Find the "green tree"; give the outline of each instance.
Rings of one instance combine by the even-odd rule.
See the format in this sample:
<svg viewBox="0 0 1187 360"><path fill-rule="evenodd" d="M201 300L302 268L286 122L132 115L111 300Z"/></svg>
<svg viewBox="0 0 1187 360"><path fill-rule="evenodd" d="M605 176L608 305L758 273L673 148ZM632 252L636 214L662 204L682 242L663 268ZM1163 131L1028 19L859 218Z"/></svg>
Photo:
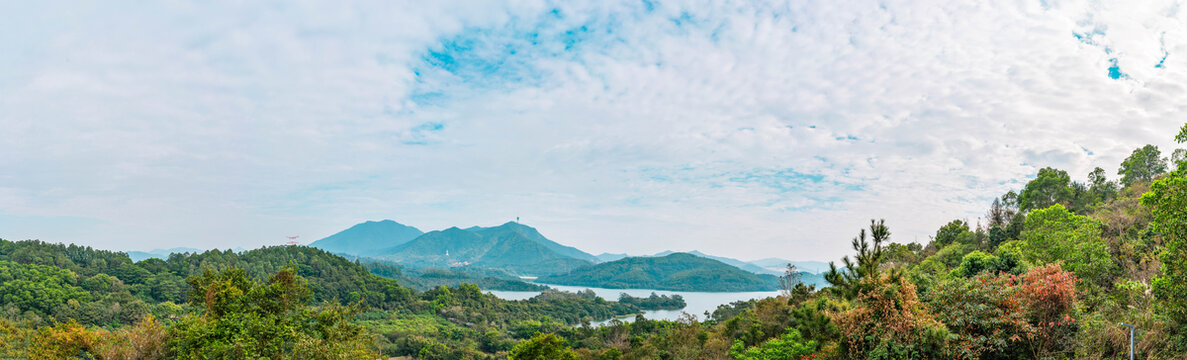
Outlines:
<svg viewBox="0 0 1187 360"><path fill-rule="evenodd" d="M742 340L735 340L729 351L731 357L737 360L797 360L804 356L813 354L816 350L817 346L815 341L805 341L797 329L788 329L780 337L768 340L754 347L746 348Z"/></svg>
<svg viewBox="0 0 1187 360"><path fill-rule="evenodd" d="M996 274L1002 272L1018 272L1020 264L1017 259L1009 257L1004 258L991 254L980 251L973 251L963 257L959 266L953 271L953 275L960 277L973 277L980 273L985 272L992 274Z"/></svg>
<svg viewBox="0 0 1187 360"><path fill-rule="evenodd" d="M954 243L971 244L974 242L974 233L970 231L968 224L961 220L954 220L938 229L935 236L935 241L942 246L946 246Z"/></svg>
<svg viewBox="0 0 1187 360"><path fill-rule="evenodd" d="M1165 303L1164 311L1177 325L1177 329L1187 328L1187 170L1180 169L1153 183L1149 192L1142 196L1141 203L1151 209L1153 216L1153 229L1164 238L1164 245L1160 256L1162 274L1153 280L1152 287L1156 296ZM1187 348L1187 331L1179 330L1179 345Z"/></svg>
<svg viewBox="0 0 1187 360"><path fill-rule="evenodd" d="M1069 212L1064 206L1056 204L1044 209L1031 211L1026 220L1026 229L1022 235L1024 242L1024 255L1028 261L1047 264L1066 260L1066 266L1079 277L1091 280L1101 286L1108 286L1117 270L1116 262L1112 260L1108 248L1101 239L1101 225L1099 221Z"/></svg>
<svg viewBox="0 0 1187 360"><path fill-rule="evenodd" d="M1018 195L1019 206L1023 211L1048 207L1055 204L1068 204L1074 199L1074 192L1071 186L1070 178L1066 171L1048 167L1040 169L1035 179L1031 180Z"/></svg>
<svg viewBox="0 0 1187 360"><path fill-rule="evenodd" d="M530 339L516 345L510 352L508 356L508 360L577 360L576 355L565 342L565 340L553 333L537 333Z"/></svg>
<svg viewBox="0 0 1187 360"><path fill-rule="evenodd" d="M1178 148L1174 150L1170 158L1171 164L1176 165L1176 168L1184 168L1184 162L1187 162L1187 149Z"/></svg>
<svg viewBox="0 0 1187 360"><path fill-rule="evenodd" d="M202 275L191 277L191 304L205 310L202 316L189 315L176 323L170 343L178 359L287 358L296 359L375 358L366 329L350 322L361 308L344 306L333 302L327 303L319 309L311 309L305 305L311 293L306 281L292 267L282 269L262 284L247 277L244 269L232 268L217 273L208 269Z"/></svg>
<svg viewBox="0 0 1187 360"><path fill-rule="evenodd" d="M873 241L872 245L867 239L867 229L862 229L857 237L852 240L851 245L856 252L855 261L846 256L842 259L845 269L838 269L834 263L830 262L830 270L824 274L824 279L832 285L830 289L845 298L851 298L856 297L858 293L869 289L868 281L879 277L881 273L881 267L885 259L883 245L889 238L890 232L884 220L875 221L871 219L869 227L869 236Z"/></svg>
<svg viewBox="0 0 1187 360"><path fill-rule="evenodd" d="M1178 169L1187 168L1187 149L1175 149L1171 155L1172 163L1176 165ZM1175 138L1176 143L1182 144L1187 142L1187 124L1184 124Z"/></svg>
<svg viewBox="0 0 1187 360"><path fill-rule="evenodd" d="M1096 201L1104 201L1116 197L1118 191L1118 187L1116 183L1108 180L1104 169L1097 166L1089 175L1089 190L1094 196Z"/></svg>
<svg viewBox="0 0 1187 360"><path fill-rule="evenodd" d="M1165 159L1161 157L1161 153L1157 147L1153 145L1146 145L1133 151L1130 156L1123 161L1117 174L1122 175L1121 183L1128 186L1140 181L1149 181L1160 175L1166 171L1167 164Z"/></svg>
<svg viewBox="0 0 1187 360"><path fill-rule="evenodd" d="M32 311L43 316L51 314L56 308L65 304L69 301L85 301L88 297L88 293L81 288L75 285L77 276L71 271L52 266L14 263L9 261L0 261L0 305L13 305L22 311Z"/></svg>

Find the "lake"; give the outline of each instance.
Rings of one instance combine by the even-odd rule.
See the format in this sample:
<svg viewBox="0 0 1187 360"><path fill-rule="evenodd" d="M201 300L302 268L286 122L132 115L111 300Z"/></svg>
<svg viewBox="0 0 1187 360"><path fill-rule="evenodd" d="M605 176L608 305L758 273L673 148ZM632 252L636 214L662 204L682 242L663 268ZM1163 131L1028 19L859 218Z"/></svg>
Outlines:
<svg viewBox="0 0 1187 360"><path fill-rule="evenodd" d="M681 295L686 303L686 308L678 310L649 310L643 311L645 318L655 320L676 320L685 312L694 315L700 321L706 320L705 311L711 312L721 305L732 302L778 296L779 291L747 292L694 292L641 289L614 289L546 284L542 284L561 291L575 292L587 289L592 290L598 296L607 300L616 301L622 292L635 297L647 297L653 292L660 295ZM484 291L506 300L526 300L541 293L536 291L499 291L490 290ZM630 321L635 318L632 316L618 319L624 321Z"/></svg>

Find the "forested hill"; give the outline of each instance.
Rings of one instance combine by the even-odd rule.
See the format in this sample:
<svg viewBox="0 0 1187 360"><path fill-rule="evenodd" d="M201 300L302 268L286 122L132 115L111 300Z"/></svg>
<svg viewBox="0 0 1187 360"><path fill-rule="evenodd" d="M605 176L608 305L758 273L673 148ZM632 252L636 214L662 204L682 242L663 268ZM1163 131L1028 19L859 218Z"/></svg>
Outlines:
<svg viewBox="0 0 1187 360"><path fill-rule="evenodd" d="M206 269L219 270L235 267L244 269L249 277L259 280L265 279L290 264L296 267L298 274L308 278L313 300L350 302L362 300L369 306L390 307L407 300L412 296L411 291L401 286L394 280L376 276L360 265L322 250L300 246L267 247L243 252L212 250L201 253L172 254L165 260L152 258L134 262L124 253L71 245L52 244L39 241L14 241L0 240L0 270L9 277L0 286L0 301L25 305L44 315L51 315L70 300L99 300L108 306L121 302L122 312L147 312L147 304L162 302L183 303L187 300L187 277L200 274ZM12 299L30 292L45 292L58 294L37 299ZM43 276L52 276L62 280L50 282L38 280ZM35 305L22 301L42 301Z"/></svg>
<svg viewBox="0 0 1187 360"><path fill-rule="evenodd" d="M0 241L0 359L40 359L91 358L97 359L234 358L365 359L413 355L419 358L492 358L483 351L504 354L518 340L535 333L639 312L639 306L603 300L590 292L573 294L549 291L526 301L506 301L484 293L476 285L441 286L418 294L389 279L374 275L361 265L321 250L302 246L269 247L240 253L213 250L198 254L172 254L167 260L153 258L133 263L125 253L33 241ZM375 263L366 265L376 272L400 275L397 268ZM483 350L475 349L475 339L483 339Z"/></svg>
<svg viewBox="0 0 1187 360"><path fill-rule="evenodd" d="M552 284L599 287L604 288L627 288L684 291L722 292L729 291L769 291L778 289L778 278L768 275L757 275L714 260L685 253L676 253L659 257L631 257L583 268L564 274L541 277L538 282Z"/></svg>
<svg viewBox="0 0 1187 360"><path fill-rule="evenodd" d="M709 255L696 250L685 252L692 255L693 255L718 261L738 268L745 271L757 274L780 275L782 274L785 268L771 269L767 269L751 263L731 258ZM656 257L666 256L675 253L674 251L665 251L652 255Z"/></svg>

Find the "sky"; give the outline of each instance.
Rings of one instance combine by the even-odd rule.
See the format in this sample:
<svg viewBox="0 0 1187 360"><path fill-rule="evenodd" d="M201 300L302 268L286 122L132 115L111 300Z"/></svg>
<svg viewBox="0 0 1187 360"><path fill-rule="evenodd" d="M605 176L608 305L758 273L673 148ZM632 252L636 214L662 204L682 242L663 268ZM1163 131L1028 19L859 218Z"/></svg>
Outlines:
<svg viewBox="0 0 1187 360"><path fill-rule="evenodd" d="M0 1L0 238L82 244L106 249L227 248L282 244L292 235L305 244L366 220L392 219L425 230L499 224L519 218L551 239L596 254L692 250L744 259L834 260L851 252L848 241L873 218L885 218L895 242L926 242L938 227L956 218L976 223L994 197L1023 186L1041 167L1060 167L1082 182L1097 165L1112 174L1134 148L1153 143L1168 155L1187 111L1187 10L1180 1L604 1L399 1L105 2Z"/></svg>

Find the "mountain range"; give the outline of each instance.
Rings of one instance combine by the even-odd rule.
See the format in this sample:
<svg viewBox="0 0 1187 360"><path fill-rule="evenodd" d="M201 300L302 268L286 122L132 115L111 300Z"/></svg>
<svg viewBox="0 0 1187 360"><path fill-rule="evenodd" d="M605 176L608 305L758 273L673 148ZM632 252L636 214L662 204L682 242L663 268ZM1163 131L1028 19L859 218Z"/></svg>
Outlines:
<svg viewBox="0 0 1187 360"><path fill-rule="evenodd" d="M579 282L587 286L625 284L650 284L655 289L682 288L697 291L726 291L730 289L753 289L770 290L777 285L777 275L782 275L787 263L795 264L804 271L803 282L810 284L822 284L816 262L793 262L774 258L751 262L710 255L695 250L685 253L666 251L648 256L633 257L626 254L605 253L595 256L573 247L560 244L547 238L534 228L515 222L489 227L474 226L466 228L452 227L447 229L427 232L390 220L363 222L309 245L336 253L400 264L409 269L449 269L453 268L494 269L511 279L539 277L551 281ZM605 277L624 261L632 266L626 274ZM673 273L671 269L683 269Z"/></svg>

